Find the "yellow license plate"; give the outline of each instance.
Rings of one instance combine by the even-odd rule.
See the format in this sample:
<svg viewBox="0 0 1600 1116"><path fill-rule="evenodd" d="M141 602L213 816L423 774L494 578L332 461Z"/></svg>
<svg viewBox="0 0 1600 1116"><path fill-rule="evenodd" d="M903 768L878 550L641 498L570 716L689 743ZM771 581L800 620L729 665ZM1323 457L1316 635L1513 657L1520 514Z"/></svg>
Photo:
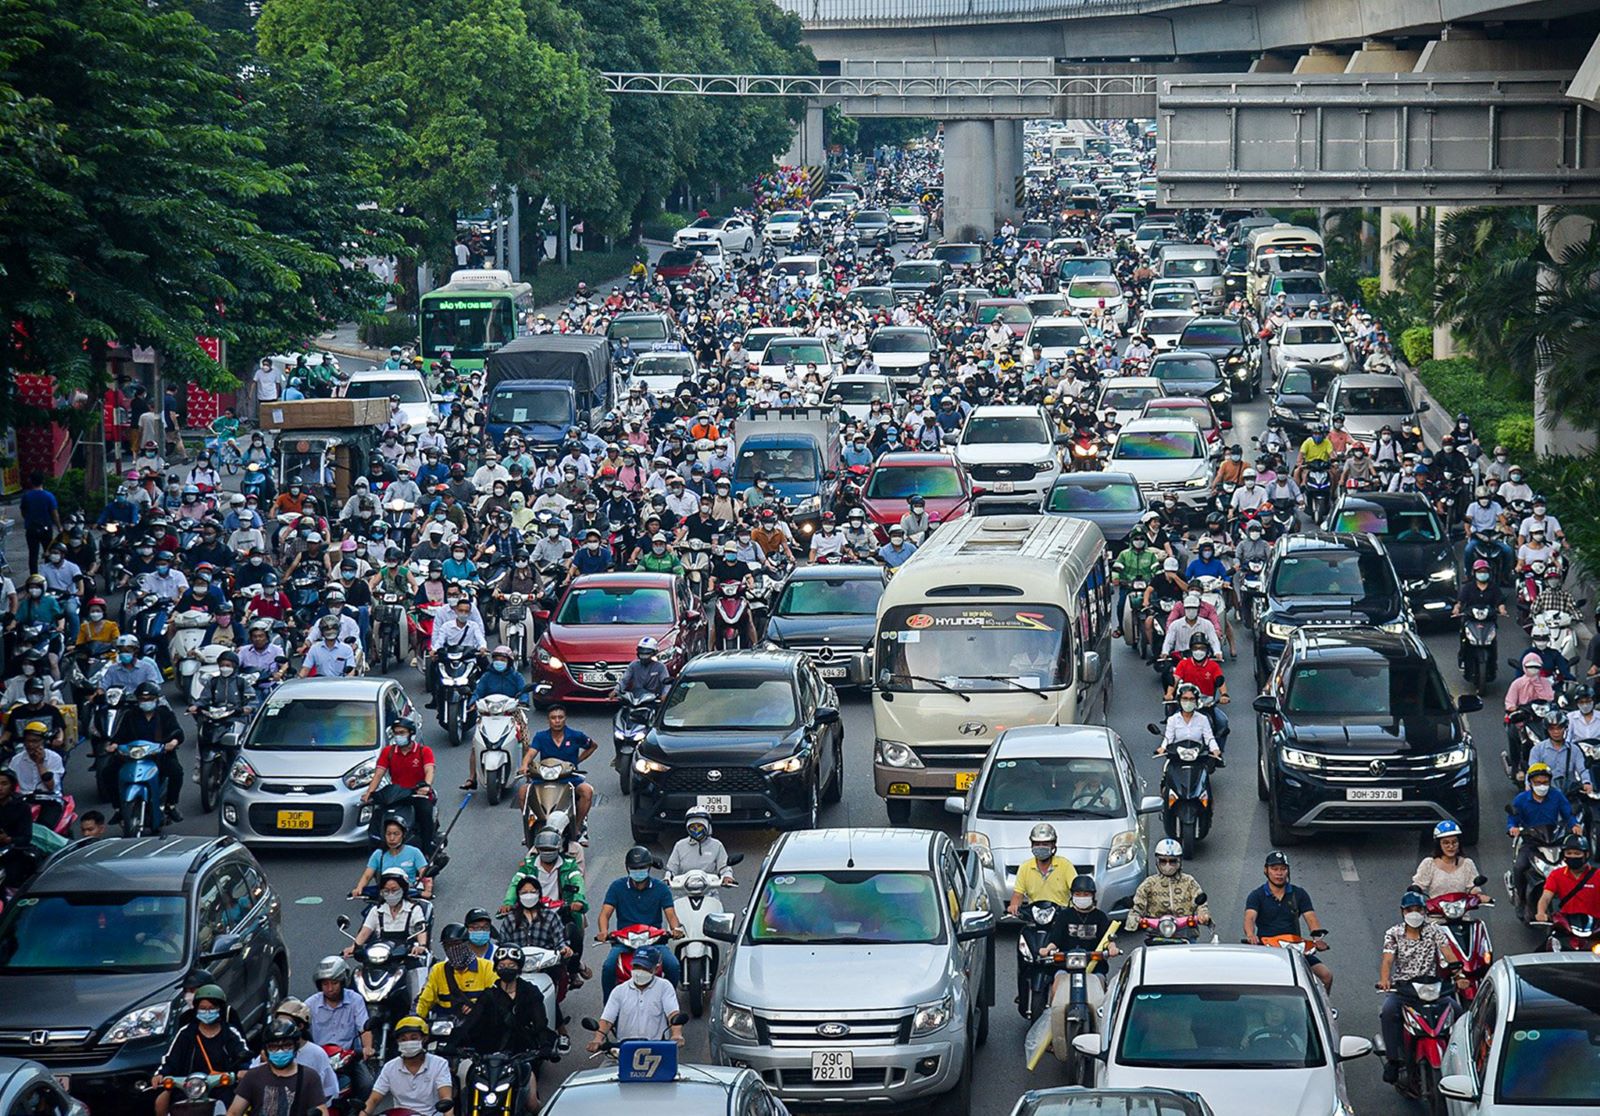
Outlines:
<svg viewBox="0 0 1600 1116"><path fill-rule="evenodd" d="M959 791L964 791L970 789L976 779L977 772L958 772L955 776L955 789Z"/></svg>
<svg viewBox="0 0 1600 1116"><path fill-rule="evenodd" d="M302 811L280 810L277 814L277 829L282 830L311 830L313 826L313 815L311 811Z"/></svg>

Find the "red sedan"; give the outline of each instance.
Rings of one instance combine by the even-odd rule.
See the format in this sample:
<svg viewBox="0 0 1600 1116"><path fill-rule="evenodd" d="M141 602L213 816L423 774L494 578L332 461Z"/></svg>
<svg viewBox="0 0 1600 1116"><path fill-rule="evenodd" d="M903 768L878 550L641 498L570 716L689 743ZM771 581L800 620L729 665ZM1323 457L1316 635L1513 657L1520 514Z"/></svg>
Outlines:
<svg viewBox="0 0 1600 1116"><path fill-rule="evenodd" d="M548 617L548 625L534 646L535 697L540 702L599 702L608 700L614 686L635 656L638 642L647 635L658 639L661 659L673 676L692 655L704 648L705 631L702 613L691 607L681 579L670 574L633 572L583 575L572 581Z"/></svg>
<svg viewBox="0 0 1600 1116"><path fill-rule="evenodd" d="M925 510L934 525L965 515L976 493L965 472L951 454L932 452L896 452L883 455L875 461L862 489L862 503L869 517L882 529L899 522L908 509L910 496L921 495L925 502Z"/></svg>

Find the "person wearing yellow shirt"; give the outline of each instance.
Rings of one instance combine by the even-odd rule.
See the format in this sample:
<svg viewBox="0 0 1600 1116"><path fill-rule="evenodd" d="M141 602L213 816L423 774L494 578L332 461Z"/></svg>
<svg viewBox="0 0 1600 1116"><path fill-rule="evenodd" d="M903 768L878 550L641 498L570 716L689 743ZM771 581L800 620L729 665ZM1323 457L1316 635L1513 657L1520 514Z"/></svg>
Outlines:
<svg viewBox="0 0 1600 1116"><path fill-rule="evenodd" d="M1329 432L1326 423L1319 423L1312 431L1311 435L1302 442L1298 450L1299 455L1295 470L1295 480L1297 484L1304 484L1306 468L1309 462L1318 460L1332 462L1334 454L1333 445L1328 436Z"/></svg>
<svg viewBox="0 0 1600 1116"><path fill-rule="evenodd" d="M426 1021L434 1011L457 1017L468 1011L475 1000L495 983L496 978L493 962L473 954L466 929L461 923L451 923L441 931L441 940L446 959L433 965L416 1005L415 1014Z"/></svg>
<svg viewBox="0 0 1600 1116"><path fill-rule="evenodd" d="M82 646L92 643L100 643L106 645L108 651L120 635L120 630L117 622L106 618L106 602L101 598L95 597L88 600L85 612L85 618L80 624L75 645Z"/></svg>
<svg viewBox="0 0 1600 1116"><path fill-rule="evenodd" d="M1008 906L1008 915L1016 916L1024 902L1049 901L1065 907L1070 903L1070 886L1076 872L1075 866L1067 859L1056 855L1057 837L1054 827L1047 823L1039 823L1029 832L1032 857L1018 868L1012 897Z"/></svg>

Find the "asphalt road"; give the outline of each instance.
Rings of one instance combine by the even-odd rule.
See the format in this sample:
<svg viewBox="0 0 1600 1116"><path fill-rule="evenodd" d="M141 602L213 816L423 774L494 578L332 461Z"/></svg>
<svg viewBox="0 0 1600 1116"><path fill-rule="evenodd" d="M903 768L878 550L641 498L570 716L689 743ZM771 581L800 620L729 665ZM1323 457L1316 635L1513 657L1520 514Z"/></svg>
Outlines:
<svg viewBox="0 0 1600 1116"><path fill-rule="evenodd" d="M1289 849L1295 882L1309 889L1334 948L1324 955L1336 975L1333 997L1344 1033L1374 1034L1379 1001L1373 992L1383 931L1398 921L1398 902L1427 843L1426 834L1386 829L1369 835L1325 836ZM1237 665L1230 670L1234 695L1230 766L1218 774L1216 822L1188 868L1206 890L1224 942L1239 939L1244 896L1261 881L1261 861L1270 847L1265 816L1252 788L1254 735L1248 701L1252 693L1247 636ZM302 996L312 994L310 974L317 960L345 944L333 925L337 914L359 912L343 898L361 871L364 853L258 851L283 904L283 929L291 947L291 989ZM516 811L504 805L492 810L480 794L470 803L450 839L452 863L438 881L439 923L458 918L471 905L495 908L521 855ZM980 1088L972 1113L1006 1114L1024 1089L1062 1084L1059 1066L1049 1058L1031 1075L1022 1061L1023 1022L1011 1005L1015 950L1006 933L997 947L999 970L991 1037L976 1066ZM622 873L621 857L630 843L626 806L610 768L610 711L576 712L572 722L600 740L602 750L588 766L597 792L586 872L592 897ZM1483 844L1470 851L1498 897L1509 850L1500 822L1511 788L1500 767L1502 681L1486 699L1487 709L1469 718L1479 750ZM1153 791L1161 774L1145 724L1161 715L1157 677L1120 643L1112 656L1115 682L1110 725L1126 739ZM844 697L847 778L844 799L823 813L828 826L883 825L885 812L871 785L871 705L860 695ZM1411 1106L1381 1083L1375 1058L1346 1065L1350 1093L1357 1113L1404 1112ZM466 776L466 748L450 748L429 720L422 737L436 749L446 822L463 796L454 789ZM1485 913L1498 953L1530 951L1538 942L1503 906ZM742 873L748 879L772 842L771 832L724 832L717 835L747 858ZM1459 689L1453 628L1427 635L1448 684ZM216 833L216 818L200 814L196 787L188 782L181 805L187 816L176 832ZM565 1008L574 1019L600 1010L599 980L570 995ZM1263 425L1264 403L1236 408L1234 439L1244 442ZM85 809L95 797L84 761L72 760L67 783ZM927 805L913 813L913 825L954 830L953 818ZM581 1052L542 1072L545 1084L592 1063ZM688 1026L688 1059L708 1056L703 1021ZM419 705L424 700L417 672L404 667L394 672ZM1505 653L1521 647L1521 633L1508 621L1501 638ZM743 885L724 901L733 910L749 897ZM586 1037L573 1023L575 1048ZM587 955L593 963L598 947L590 942Z"/></svg>

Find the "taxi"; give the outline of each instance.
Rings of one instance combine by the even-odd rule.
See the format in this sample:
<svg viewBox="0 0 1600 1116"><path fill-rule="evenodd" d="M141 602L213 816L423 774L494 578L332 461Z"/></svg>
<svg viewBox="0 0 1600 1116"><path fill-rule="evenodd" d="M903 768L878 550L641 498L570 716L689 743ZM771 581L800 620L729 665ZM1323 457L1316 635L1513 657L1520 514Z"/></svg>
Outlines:
<svg viewBox="0 0 1600 1116"><path fill-rule="evenodd" d="M759 1074L751 1069L708 1065L677 1064L677 1045L669 1042L628 1042L621 1044L617 1066L578 1071L559 1086L541 1111L539 1116L614 1116L618 1112L638 1110L640 1105L649 1105L651 1111L669 1111L675 1116L789 1116L789 1110L768 1088Z"/></svg>

